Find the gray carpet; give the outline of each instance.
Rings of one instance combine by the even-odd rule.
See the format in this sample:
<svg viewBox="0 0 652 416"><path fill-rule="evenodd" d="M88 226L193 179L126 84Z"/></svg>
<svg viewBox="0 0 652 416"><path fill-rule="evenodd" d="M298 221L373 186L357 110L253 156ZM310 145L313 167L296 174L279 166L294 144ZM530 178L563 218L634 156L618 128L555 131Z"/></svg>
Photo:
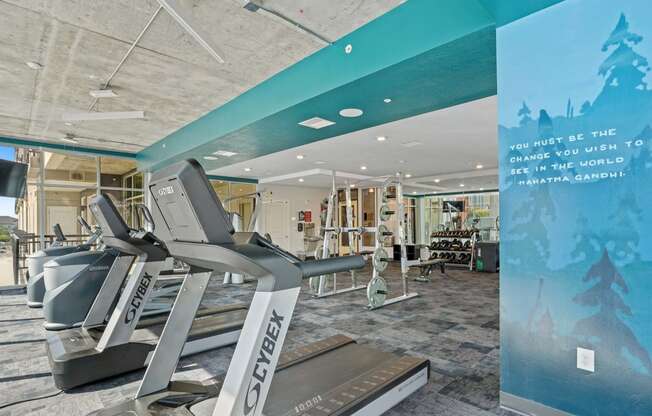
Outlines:
<svg viewBox="0 0 652 416"><path fill-rule="evenodd" d="M458 269L449 269L445 276L434 270L431 283L410 282L410 290L420 292L420 297L373 311L366 311L366 292L359 291L322 299L311 298L304 286L284 349L288 349L340 333L390 352L405 353L427 358L431 361L431 377L428 385L390 411L388 415L425 415L478 416L508 415L498 408L499 378L498 275L474 273ZM6 403L57 393L51 380L43 343L44 333L40 311L24 307L25 295L19 292L0 293L0 407ZM52 397L14 405L0 410L0 416L17 415L81 415L133 396L144 371L138 371L127 375L80 388ZM224 374L233 351L232 347L199 354L180 360L175 379L206 379ZM203 303L209 305L249 301L253 293L253 285L222 287L220 279L213 279ZM392 264L387 274L390 291L399 291L401 287L396 265ZM346 283L348 275L339 275L340 284ZM368 279L368 271L360 274L361 282Z"/></svg>

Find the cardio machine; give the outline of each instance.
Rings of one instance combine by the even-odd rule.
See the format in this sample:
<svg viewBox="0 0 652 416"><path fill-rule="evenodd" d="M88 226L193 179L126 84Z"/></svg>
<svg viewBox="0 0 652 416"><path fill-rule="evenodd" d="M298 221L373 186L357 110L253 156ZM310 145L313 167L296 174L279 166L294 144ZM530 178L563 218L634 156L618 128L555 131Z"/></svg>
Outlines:
<svg viewBox="0 0 652 416"><path fill-rule="evenodd" d="M40 308L43 304L43 299L46 291L44 279L44 267L47 262L61 256L74 253L87 252L100 237L102 231L98 228L92 229L90 225L79 215L78 220L83 229L87 231L89 235L88 239L82 244L67 246L62 245L67 239L62 230L59 224L55 224L53 228L55 239L54 243L49 247L38 251L27 258L27 262L29 278L27 284L27 305L31 308Z"/></svg>
<svg viewBox="0 0 652 416"><path fill-rule="evenodd" d="M227 215L198 162L191 160L172 165L153 174L149 187L154 200L155 221L166 229L158 234L164 239L170 254L189 264L191 269L184 282L135 398L112 407L91 413L97 416L193 416L219 416L344 415L380 415L426 384L429 376L429 361L417 358L387 353L359 344L345 336L337 336L282 354L282 349L303 279L324 274L362 268L366 264L362 256L348 256L303 262L255 233L234 233ZM212 272L245 272L259 281L239 340L224 381L220 383L170 382L194 316Z"/></svg>
<svg viewBox="0 0 652 416"><path fill-rule="evenodd" d="M120 250L112 247L103 247L97 250L71 253L59 257L46 263L43 273L43 279L45 287L45 293L43 301L44 328L48 330L62 330L80 326L85 320L93 304L97 299L99 293L106 281L112 268L117 268L112 273L116 285L111 286L115 291L111 294L108 288L104 290L102 295L109 301L116 300L119 296L121 287L119 283L124 281L128 273L128 269L131 264L127 258L121 258ZM173 297L181 284L178 278L167 280L155 288L149 302L144 306L143 316L151 316L170 312ZM146 223L150 224L149 229L154 227L150 212L143 206L138 206L140 213ZM131 235L142 233L146 230L138 226L139 230L130 230Z"/></svg>
<svg viewBox="0 0 652 416"><path fill-rule="evenodd" d="M160 273L165 268L166 260L170 256L164 243L148 231L133 232L125 223L110 198L105 195L98 195L89 206L103 232L103 242L107 248L115 250L119 253L112 265L81 327L48 333L46 337L46 347L55 385L64 390L145 367L149 363L168 315L141 319L145 305L150 298ZM194 320L188 337L184 337L181 355L187 355L236 343L246 315L246 305L230 305L202 309ZM120 293L119 300L115 301L116 293Z"/></svg>

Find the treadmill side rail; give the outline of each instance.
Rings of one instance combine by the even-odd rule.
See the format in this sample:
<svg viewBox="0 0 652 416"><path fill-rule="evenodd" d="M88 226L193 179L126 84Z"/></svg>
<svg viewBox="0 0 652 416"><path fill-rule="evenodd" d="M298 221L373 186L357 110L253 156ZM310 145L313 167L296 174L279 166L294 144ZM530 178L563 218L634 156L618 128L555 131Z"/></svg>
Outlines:
<svg viewBox="0 0 652 416"><path fill-rule="evenodd" d="M115 298L121 287L135 258L135 256L125 255L120 255L115 259L113 264L84 321L82 325L85 328L89 328L103 325L108 314L115 301Z"/></svg>
<svg viewBox="0 0 652 416"><path fill-rule="evenodd" d="M187 274L177 296L165 326L162 332L150 362L155 362L157 365L148 365L143 379L135 397L138 398L165 389L168 385L176 368L187 338L210 278L212 272L192 273Z"/></svg>
<svg viewBox="0 0 652 416"><path fill-rule="evenodd" d="M145 254L137 258L137 260L127 278L127 282L123 291L96 348L100 352L109 347L126 343L131 337L137 325L146 304L150 297L155 285L156 279L166 263L162 261L148 262Z"/></svg>
<svg viewBox="0 0 652 416"><path fill-rule="evenodd" d="M262 414L265 403L277 365L298 297L301 287L297 287L279 291L267 292L256 291L254 296L238 342L232 358L219 396L212 416L238 415L249 416L258 416Z"/></svg>

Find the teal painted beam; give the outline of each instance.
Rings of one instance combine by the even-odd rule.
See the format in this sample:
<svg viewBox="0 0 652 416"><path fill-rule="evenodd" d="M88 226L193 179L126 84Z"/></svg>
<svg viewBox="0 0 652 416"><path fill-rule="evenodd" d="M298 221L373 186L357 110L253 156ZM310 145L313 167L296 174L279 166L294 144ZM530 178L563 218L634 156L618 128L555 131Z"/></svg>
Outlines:
<svg viewBox="0 0 652 416"><path fill-rule="evenodd" d="M477 0L481 2L494 17L496 26L500 27L522 18L556 4L560 3L565 0Z"/></svg>
<svg viewBox="0 0 652 416"><path fill-rule="evenodd" d="M460 191L452 192L446 192L428 193L417 195L410 196L415 199L422 198L432 197L453 196L461 196L481 194L499 192L499 189L486 189L488 190L478 191L458 192Z"/></svg>
<svg viewBox="0 0 652 416"><path fill-rule="evenodd" d="M562 0L410 0L276 75L137 154L141 169L154 169L180 159L192 157L200 160L208 171L275 152L377 125L482 98L496 94L495 46L496 19L503 24L557 3ZM298 126L299 121L318 116L337 122L332 126L317 131ZM343 119L338 114L339 110L348 107L361 107L366 113L358 119ZM227 150L239 153L233 157L209 161L202 158L217 150ZM392 105L385 105L382 101L384 97L392 97ZM347 55L344 50L349 43L354 49Z"/></svg>
<svg viewBox="0 0 652 416"><path fill-rule="evenodd" d="M258 184L258 179L246 178L234 177L230 176L214 175L207 175L208 179L210 180L214 180L230 182L244 183L253 184Z"/></svg>
<svg viewBox="0 0 652 416"><path fill-rule="evenodd" d="M482 29L493 26L493 18L485 8L474 0L465 1L453 0L411 0L403 4L274 76L231 101L140 152L138 156L139 163L146 167L161 165L176 159L191 148L203 145L308 100L413 57ZM348 43L354 47L351 54L346 54L344 49ZM258 140L266 141L262 135Z"/></svg>
<svg viewBox="0 0 652 416"><path fill-rule="evenodd" d="M137 155L136 153L132 153L109 150L91 148L69 145L54 143L4 136L0 136L0 143L18 147L22 147L37 148L55 150L66 152L73 152L97 156L117 157L119 158L136 159Z"/></svg>

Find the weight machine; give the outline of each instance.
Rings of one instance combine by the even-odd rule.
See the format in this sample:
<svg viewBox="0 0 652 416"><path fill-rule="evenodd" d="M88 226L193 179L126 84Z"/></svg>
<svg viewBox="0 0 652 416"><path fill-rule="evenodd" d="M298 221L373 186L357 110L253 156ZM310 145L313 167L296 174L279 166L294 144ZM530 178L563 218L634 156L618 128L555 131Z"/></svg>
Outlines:
<svg viewBox="0 0 652 416"><path fill-rule="evenodd" d="M354 238L362 233L375 231L372 229L361 227L352 227L353 221L353 210L350 184L347 180L345 190L347 227L338 227L334 226L334 215L337 202L336 172L332 171L332 184L328 199L326 218L323 229L324 233L321 250L319 247L315 250L315 259L325 259L330 257L330 244L332 237L344 233L348 234L349 255L355 255L355 245ZM358 283L355 269L351 271L351 286L343 288L338 288L337 273L310 278L310 286L313 296L319 298L327 297L339 294L365 289L367 285L362 285ZM332 288L328 289L327 281L329 276L332 276Z"/></svg>
<svg viewBox="0 0 652 416"><path fill-rule="evenodd" d="M373 276L367 287L367 296L369 303L367 308L372 310L388 305L417 297L418 293L409 291L408 282L408 273L410 265L419 261L409 262L407 258L405 216L405 204L403 200L402 179L402 174L398 172L394 178L389 178L383 183L382 192L377 192L377 200L378 214L376 220L376 239L373 257ZM384 223L393 218L396 222L399 238L401 265L402 295L387 299L388 289L386 281L381 275L388 267L390 257L384 247L386 238L394 235ZM391 184L395 186L396 211L392 211L388 205L389 195L389 188Z"/></svg>

